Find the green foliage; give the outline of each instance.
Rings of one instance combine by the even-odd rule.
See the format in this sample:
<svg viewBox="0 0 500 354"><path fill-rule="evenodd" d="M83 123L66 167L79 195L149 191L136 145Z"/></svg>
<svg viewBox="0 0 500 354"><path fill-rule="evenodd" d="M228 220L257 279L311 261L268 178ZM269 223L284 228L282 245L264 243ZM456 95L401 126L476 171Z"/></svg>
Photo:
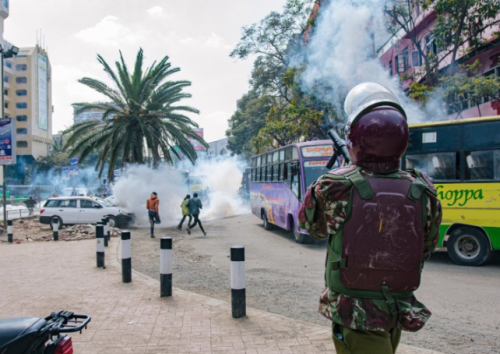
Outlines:
<svg viewBox="0 0 500 354"><path fill-rule="evenodd" d="M238 102L237 110L229 120L229 128L226 133L228 140L228 147L233 153L246 156L248 159L252 154L252 145L251 140L257 135L259 131L266 123L266 117L275 101L274 97L266 96L259 97L255 92L251 91L243 96Z"/></svg>
<svg viewBox="0 0 500 354"><path fill-rule="evenodd" d="M448 106L452 107L459 117L463 109L462 101L468 100L477 107L481 116L480 106L485 98L489 100L500 99L500 77L493 75L487 76L477 75L480 67L480 63L477 59L473 64L462 67L462 70L451 76L444 77L439 81L444 93L444 97Z"/></svg>
<svg viewBox="0 0 500 354"><path fill-rule="evenodd" d="M43 157L39 157L36 161L37 171L40 172L46 172L55 169L59 169L64 166L69 166L69 154L62 152L56 152L52 151L49 155Z"/></svg>
<svg viewBox="0 0 500 354"><path fill-rule="evenodd" d="M188 138L195 139L207 147L206 142L191 130L199 125L183 114L186 112L198 114L198 109L176 103L192 96L182 91L192 83L188 81L167 81L168 77L181 69L172 67L167 56L143 71L143 50L139 49L132 73L130 72L120 51L120 60L115 63L116 71L98 54L97 59L113 82L113 88L102 82L91 78L83 78L78 81L105 96L110 102L94 103L76 103L78 113L94 109L103 110L103 119L99 121L90 121L75 125L64 132L69 136L64 148L72 156L78 156L81 162L94 152L100 153L95 166L101 178L106 165L108 169L107 178L112 180L114 170L128 163L136 163L143 164L150 161L155 167L162 161L173 164L175 156L180 157L173 146L177 147L193 164L197 157L196 153Z"/></svg>
<svg viewBox="0 0 500 354"><path fill-rule="evenodd" d="M424 104L426 103L429 97L429 95L433 90L431 86L424 84L426 83L421 83L417 81L413 81L409 88L409 97Z"/></svg>

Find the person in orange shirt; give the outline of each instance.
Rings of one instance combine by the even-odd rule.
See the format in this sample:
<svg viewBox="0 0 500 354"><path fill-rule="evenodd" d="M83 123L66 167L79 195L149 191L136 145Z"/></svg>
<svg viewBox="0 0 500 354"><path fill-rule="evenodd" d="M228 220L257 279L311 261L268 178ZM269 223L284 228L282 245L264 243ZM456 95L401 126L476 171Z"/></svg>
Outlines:
<svg viewBox="0 0 500 354"><path fill-rule="evenodd" d="M155 238L154 233L154 227L155 223L159 223L159 205L160 201L158 197L156 192L152 192L151 197L147 200L146 207L147 211L148 209L148 214L150 222L151 238Z"/></svg>

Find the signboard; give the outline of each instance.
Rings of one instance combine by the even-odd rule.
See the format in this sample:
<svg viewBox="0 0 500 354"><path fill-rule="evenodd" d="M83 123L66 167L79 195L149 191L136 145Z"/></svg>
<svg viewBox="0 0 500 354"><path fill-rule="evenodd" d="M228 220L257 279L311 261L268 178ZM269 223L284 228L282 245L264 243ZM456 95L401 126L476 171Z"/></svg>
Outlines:
<svg viewBox="0 0 500 354"><path fill-rule="evenodd" d="M194 148L194 150L199 151L205 151L205 147L199 142L198 141L191 138L187 138L190 140L191 144ZM196 128L191 131L197 134L197 135L203 139L204 135L204 133L203 128Z"/></svg>
<svg viewBox="0 0 500 354"><path fill-rule="evenodd" d="M16 151L15 142L13 138L15 138L14 130L15 128L15 122L9 118L0 118L0 165L11 165L16 164Z"/></svg>
<svg viewBox="0 0 500 354"><path fill-rule="evenodd" d="M70 158L69 176L70 175L78 175L79 171L79 159L77 158Z"/></svg>
<svg viewBox="0 0 500 354"><path fill-rule="evenodd" d="M44 130L48 130L48 111L47 78L47 58L42 55L38 54L38 127Z"/></svg>
<svg viewBox="0 0 500 354"><path fill-rule="evenodd" d="M61 171L62 175L62 179L65 180L69 180L70 178L70 167L68 166L64 166Z"/></svg>
<svg viewBox="0 0 500 354"><path fill-rule="evenodd" d="M310 146L302 147L302 154L304 158L311 157L328 157L333 156L334 151L333 146L334 145L318 145L316 146Z"/></svg>
<svg viewBox="0 0 500 354"><path fill-rule="evenodd" d="M326 167L329 161L327 160L321 160L319 161L308 161L304 162L304 166L305 168L312 167Z"/></svg>

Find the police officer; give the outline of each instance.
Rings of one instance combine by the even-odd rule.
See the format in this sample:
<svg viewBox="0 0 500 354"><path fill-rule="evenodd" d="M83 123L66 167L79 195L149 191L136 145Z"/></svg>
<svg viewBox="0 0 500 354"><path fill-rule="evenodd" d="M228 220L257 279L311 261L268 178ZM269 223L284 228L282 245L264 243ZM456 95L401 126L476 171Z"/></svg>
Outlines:
<svg viewBox="0 0 500 354"><path fill-rule="evenodd" d="M329 172L318 179L308 190L299 213L300 226L306 228L313 237L320 240L328 239L327 258L325 274L326 287L320 298L319 312L332 321L335 348L339 354L395 354L403 330L413 332L420 330L432 313L412 295L420 283L420 277L424 262L436 247L441 216L441 208L434 187L428 178L419 170L403 171L399 169L401 158L406 150L409 139L409 131L405 112L394 95L387 88L375 83L363 83L352 89L346 98L345 109L349 119L346 128L346 145L352 164Z"/></svg>

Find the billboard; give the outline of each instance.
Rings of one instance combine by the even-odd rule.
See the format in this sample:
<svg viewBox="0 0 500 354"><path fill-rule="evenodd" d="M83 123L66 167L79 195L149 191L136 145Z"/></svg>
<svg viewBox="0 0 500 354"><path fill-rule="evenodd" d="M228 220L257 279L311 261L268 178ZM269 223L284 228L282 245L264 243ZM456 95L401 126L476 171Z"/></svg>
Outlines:
<svg viewBox="0 0 500 354"><path fill-rule="evenodd" d="M48 105L47 72L47 59L45 56L38 54L38 127L44 130L48 130Z"/></svg>
<svg viewBox="0 0 500 354"><path fill-rule="evenodd" d="M14 131L15 127L15 122L9 118L0 118L0 165L11 165L16 164L16 153L15 140L14 142L15 135Z"/></svg>
<svg viewBox="0 0 500 354"><path fill-rule="evenodd" d="M205 147L199 142L198 141L191 138L187 138L190 140L191 144L194 148L194 150L199 151L205 151ZM191 130L195 133L203 139L204 137L204 133L203 128L195 128Z"/></svg>
<svg viewBox="0 0 500 354"><path fill-rule="evenodd" d="M69 176L70 175L78 175L79 171L79 159L77 158L70 158Z"/></svg>

